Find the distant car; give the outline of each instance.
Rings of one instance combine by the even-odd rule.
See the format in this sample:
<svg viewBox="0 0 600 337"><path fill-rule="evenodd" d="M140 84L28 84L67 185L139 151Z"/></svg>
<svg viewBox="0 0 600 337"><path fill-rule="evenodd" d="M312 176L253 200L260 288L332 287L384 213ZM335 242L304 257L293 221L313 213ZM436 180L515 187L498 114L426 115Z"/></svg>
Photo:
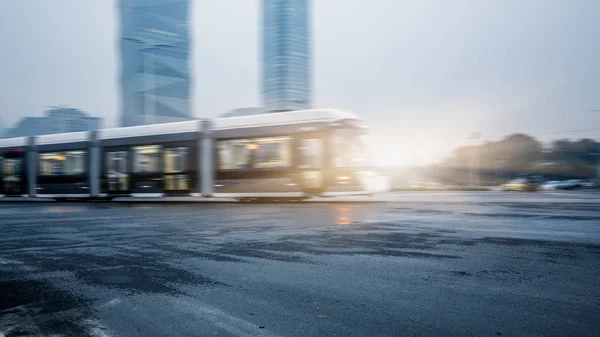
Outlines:
<svg viewBox="0 0 600 337"><path fill-rule="evenodd" d="M543 183L539 186L539 190L546 191L558 190L562 189L563 185L563 183L559 181L548 181Z"/></svg>
<svg viewBox="0 0 600 337"><path fill-rule="evenodd" d="M569 189L567 190L574 189L582 188L585 182L583 180L577 179L571 179L573 180L568 180L564 182L563 183L563 189Z"/></svg>
<svg viewBox="0 0 600 337"><path fill-rule="evenodd" d="M591 178L593 179L589 179L584 182L583 186L587 188L595 188L600 187L600 179L596 178Z"/></svg>
<svg viewBox="0 0 600 337"><path fill-rule="evenodd" d="M537 188L537 184L530 180L525 178L518 178L520 179L515 179L508 182L500 186L501 190L506 191L535 191Z"/></svg>

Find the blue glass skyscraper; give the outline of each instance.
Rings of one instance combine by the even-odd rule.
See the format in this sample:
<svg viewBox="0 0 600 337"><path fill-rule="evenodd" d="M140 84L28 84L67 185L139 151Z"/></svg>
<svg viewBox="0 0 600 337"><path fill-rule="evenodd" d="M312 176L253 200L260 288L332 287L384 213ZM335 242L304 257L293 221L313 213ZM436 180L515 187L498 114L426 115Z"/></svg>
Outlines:
<svg viewBox="0 0 600 337"><path fill-rule="evenodd" d="M263 0L262 17L263 28L262 35L262 84L263 106L268 111L285 111L312 108L311 59L310 0Z"/></svg>
<svg viewBox="0 0 600 337"><path fill-rule="evenodd" d="M121 126L130 126L178 121L190 119L190 80L189 67L190 43L188 30L189 0L119 0L121 35L120 43L121 69L121 93L122 97Z"/></svg>

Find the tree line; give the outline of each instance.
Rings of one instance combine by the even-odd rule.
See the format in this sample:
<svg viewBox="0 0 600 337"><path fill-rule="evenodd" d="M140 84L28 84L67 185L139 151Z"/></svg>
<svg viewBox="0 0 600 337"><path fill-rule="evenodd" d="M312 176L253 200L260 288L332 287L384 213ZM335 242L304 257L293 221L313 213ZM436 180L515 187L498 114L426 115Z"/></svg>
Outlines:
<svg viewBox="0 0 600 337"><path fill-rule="evenodd" d="M495 185L517 177L538 176L546 180L559 180L596 177L597 158L600 154L600 142L590 139L569 140L565 139L553 141L550 145L545 147L540 141L526 134L512 134L498 141L490 141L477 146L467 146L456 149L451 156L439 163L426 168L427 175L432 179L442 183L460 185L468 185L474 174L478 176L479 183L483 185Z"/></svg>

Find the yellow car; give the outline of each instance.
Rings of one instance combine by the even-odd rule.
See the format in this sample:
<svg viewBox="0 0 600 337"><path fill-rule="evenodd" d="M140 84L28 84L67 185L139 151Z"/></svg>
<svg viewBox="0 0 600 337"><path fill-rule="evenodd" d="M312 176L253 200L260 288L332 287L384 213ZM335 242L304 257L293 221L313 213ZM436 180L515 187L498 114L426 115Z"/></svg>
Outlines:
<svg viewBox="0 0 600 337"><path fill-rule="evenodd" d="M506 191L535 191L537 188L536 184L527 179L521 178L519 179L515 179L506 183L502 185L501 186L501 190Z"/></svg>

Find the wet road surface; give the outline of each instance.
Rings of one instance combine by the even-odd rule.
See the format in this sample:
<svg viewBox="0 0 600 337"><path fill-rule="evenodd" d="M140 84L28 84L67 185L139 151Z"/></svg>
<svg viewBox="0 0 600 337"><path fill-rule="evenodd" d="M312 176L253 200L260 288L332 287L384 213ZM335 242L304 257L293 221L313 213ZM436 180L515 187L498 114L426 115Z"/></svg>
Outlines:
<svg viewBox="0 0 600 337"><path fill-rule="evenodd" d="M0 336L455 336L599 336L600 329L600 195L591 193L447 193L384 195L384 203L294 204L191 204L187 205L46 203L40 204L0 204Z"/></svg>

